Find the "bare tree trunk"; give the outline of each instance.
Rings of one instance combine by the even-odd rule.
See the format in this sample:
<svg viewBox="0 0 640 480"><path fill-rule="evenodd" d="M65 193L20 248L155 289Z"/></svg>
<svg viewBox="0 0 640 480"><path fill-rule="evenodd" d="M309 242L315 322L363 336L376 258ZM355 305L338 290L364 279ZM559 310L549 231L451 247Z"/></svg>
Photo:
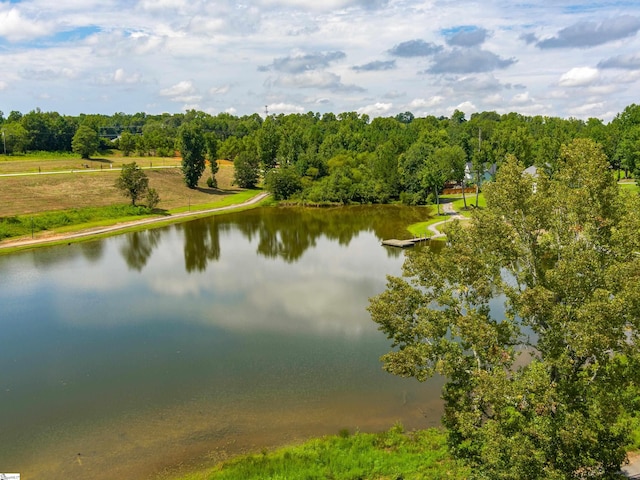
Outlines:
<svg viewBox="0 0 640 480"><path fill-rule="evenodd" d="M466 186L464 177L463 176L462 183L462 189L464 206L465 211L467 209L466 196L465 189L466 191Z"/></svg>

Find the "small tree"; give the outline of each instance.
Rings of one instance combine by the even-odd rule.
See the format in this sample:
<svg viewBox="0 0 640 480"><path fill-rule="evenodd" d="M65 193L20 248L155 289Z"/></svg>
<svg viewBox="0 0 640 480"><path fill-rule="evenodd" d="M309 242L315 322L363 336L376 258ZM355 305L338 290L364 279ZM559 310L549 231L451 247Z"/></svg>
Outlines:
<svg viewBox="0 0 640 480"><path fill-rule="evenodd" d="M91 154L96 152L100 144L100 139L98 133L93 129L85 125L81 125L78 129L72 139L72 150L76 153L80 154L82 159L89 159Z"/></svg>
<svg viewBox="0 0 640 480"><path fill-rule="evenodd" d="M160 198L158 193L155 188L150 188L147 190L146 199L146 203L149 208L154 209L160 201Z"/></svg>
<svg viewBox="0 0 640 480"><path fill-rule="evenodd" d="M210 188L217 188L217 180L215 176L219 169L217 161L217 148L218 142L215 133L210 133L205 135L205 139L207 148L207 156L209 160L210 164L211 172L211 176L207 183Z"/></svg>
<svg viewBox="0 0 640 480"><path fill-rule="evenodd" d="M131 199L131 204L135 207L136 201L143 197L148 191L148 177L138 165L134 162L127 164L123 165L120 176L116 181L115 185L121 192L125 196ZM152 208L154 206L148 205Z"/></svg>
<svg viewBox="0 0 640 480"><path fill-rule="evenodd" d="M192 124L184 124L179 128L177 144L182 156L182 172L184 176L184 181L188 188L195 189L200 178L205 169L205 159L206 145L204 137L199 127Z"/></svg>

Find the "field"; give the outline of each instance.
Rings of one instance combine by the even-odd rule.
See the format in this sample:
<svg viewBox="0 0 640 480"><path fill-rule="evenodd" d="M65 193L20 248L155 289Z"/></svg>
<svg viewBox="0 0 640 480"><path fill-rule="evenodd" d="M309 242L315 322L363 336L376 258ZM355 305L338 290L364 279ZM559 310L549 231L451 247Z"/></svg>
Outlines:
<svg viewBox="0 0 640 480"><path fill-rule="evenodd" d="M206 178L210 175L207 170L203 175L197 189L188 189L184 184L179 168L171 168L179 165L180 159L173 158L169 159L150 157L139 158L129 157L106 157L99 160L83 161L91 168L80 168L81 160L77 157L63 157L58 158L20 157L11 157L0 160L0 175L31 171L31 175L7 176L0 176L0 217L8 217L75 208L98 207L129 203L114 186L121 164L135 161L142 167L149 178L149 186L156 189L161 197L157 208L167 210L217 202L229 194L236 193L241 190L232 185L233 169L231 162L221 161L217 177L219 189L211 189L206 186Z"/></svg>

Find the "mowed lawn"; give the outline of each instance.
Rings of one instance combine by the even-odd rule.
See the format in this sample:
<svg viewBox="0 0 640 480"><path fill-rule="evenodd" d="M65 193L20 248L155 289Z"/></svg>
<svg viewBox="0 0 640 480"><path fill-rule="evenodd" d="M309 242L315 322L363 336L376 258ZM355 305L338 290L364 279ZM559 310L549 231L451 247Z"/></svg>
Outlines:
<svg viewBox="0 0 640 480"><path fill-rule="evenodd" d="M114 184L120 173L118 166L102 170L79 173L40 174L20 176L0 176L0 217L5 217L65 209L125 204L129 201L115 188ZM149 186L156 189L161 199L157 208L168 210L189 205L209 204L220 200L227 195L241 191L233 185L233 167L231 163L223 161L217 174L218 189L207 188L206 181L211 171L207 168L200 181L197 189L188 189L185 185L179 168L149 169L144 170L149 179ZM68 168L56 168L62 163L68 164L68 158L48 162L46 171L60 171ZM145 158L146 164L139 162L141 166L148 167L150 163L161 165L163 159Z"/></svg>

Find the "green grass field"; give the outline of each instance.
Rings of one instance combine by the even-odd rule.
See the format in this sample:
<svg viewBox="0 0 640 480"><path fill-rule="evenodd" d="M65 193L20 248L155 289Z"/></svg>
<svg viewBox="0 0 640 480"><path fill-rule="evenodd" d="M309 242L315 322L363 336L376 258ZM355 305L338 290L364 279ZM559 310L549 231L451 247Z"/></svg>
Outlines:
<svg viewBox="0 0 640 480"><path fill-rule="evenodd" d="M344 431L338 435L311 440L301 445L285 447L272 452L243 456L228 461L211 468L181 476L179 480L238 480L331 479L338 480L365 479L388 480L405 479L465 479L470 472L450 456L443 431L434 429L405 433L401 426L395 426L388 431L376 434L358 433L351 435Z"/></svg>
<svg viewBox="0 0 640 480"><path fill-rule="evenodd" d="M633 193L640 193L640 187L637 183L633 182L622 182L618 184L623 191L625 191Z"/></svg>

